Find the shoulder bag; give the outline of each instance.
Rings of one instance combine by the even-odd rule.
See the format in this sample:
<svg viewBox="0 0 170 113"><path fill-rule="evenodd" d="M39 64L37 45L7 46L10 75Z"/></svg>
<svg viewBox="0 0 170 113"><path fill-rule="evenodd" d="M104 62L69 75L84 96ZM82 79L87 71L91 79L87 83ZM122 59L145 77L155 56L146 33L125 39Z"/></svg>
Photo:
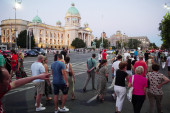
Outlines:
<svg viewBox="0 0 170 113"><path fill-rule="evenodd" d="M132 85L129 89L127 94L127 98L131 103L132 99L133 88L134 90L133 85L134 79L134 75L132 75Z"/></svg>

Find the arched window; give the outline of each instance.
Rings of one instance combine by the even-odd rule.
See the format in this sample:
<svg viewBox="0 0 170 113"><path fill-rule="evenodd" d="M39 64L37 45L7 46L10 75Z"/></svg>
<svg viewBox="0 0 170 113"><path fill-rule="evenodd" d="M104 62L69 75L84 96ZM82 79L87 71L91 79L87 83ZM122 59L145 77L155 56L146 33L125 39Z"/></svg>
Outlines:
<svg viewBox="0 0 170 113"><path fill-rule="evenodd" d="M7 37L7 43L9 43L9 37Z"/></svg>
<svg viewBox="0 0 170 113"><path fill-rule="evenodd" d="M54 39L54 44L56 44L56 39Z"/></svg>
<svg viewBox="0 0 170 113"><path fill-rule="evenodd" d="M50 39L50 44L52 44L52 39Z"/></svg>
<svg viewBox="0 0 170 113"><path fill-rule="evenodd" d="M46 43L48 43L48 39L46 37Z"/></svg>
<svg viewBox="0 0 170 113"><path fill-rule="evenodd" d="M69 22L69 18L67 18L67 22Z"/></svg>
<svg viewBox="0 0 170 113"><path fill-rule="evenodd" d="M42 43L42 38L38 39L41 41L38 42Z"/></svg>
<svg viewBox="0 0 170 113"><path fill-rule="evenodd" d="M69 34L67 36L69 39Z"/></svg>

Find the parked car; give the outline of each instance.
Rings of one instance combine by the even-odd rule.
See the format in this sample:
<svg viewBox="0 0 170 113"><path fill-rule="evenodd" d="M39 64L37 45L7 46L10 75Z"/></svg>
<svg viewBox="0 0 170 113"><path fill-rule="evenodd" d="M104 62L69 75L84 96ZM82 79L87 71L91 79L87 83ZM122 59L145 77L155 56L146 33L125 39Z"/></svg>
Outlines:
<svg viewBox="0 0 170 113"><path fill-rule="evenodd" d="M39 55L32 50L30 50L26 52L27 56L37 56Z"/></svg>
<svg viewBox="0 0 170 113"><path fill-rule="evenodd" d="M135 49L130 49L130 55L133 56L135 51L137 50Z"/></svg>
<svg viewBox="0 0 170 113"><path fill-rule="evenodd" d="M2 55L6 58L7 55L11 55L11 51L10 50L6 50L2 52Z"/></svg>
<svg viewBox="0 0 170 113"><path fill-rule="evenodd" d="M37 52L37 49L32 49L32 51L33 51L39 55L40 54L38 50Z"/></svg>
<svg viewBox="0 0 170 113"><path fill-rule="evenodd" d="M44 55L45 55L45 50L42 48L35 47L34 49L33 47L33 50L37 50L39 54Z"/></svg>
<svg viewBox="0 0 170 113"><path fill-rule="evenodd" d="M109 54L114 54L115 51L113 50L107 50L106 53Z"/></svg>

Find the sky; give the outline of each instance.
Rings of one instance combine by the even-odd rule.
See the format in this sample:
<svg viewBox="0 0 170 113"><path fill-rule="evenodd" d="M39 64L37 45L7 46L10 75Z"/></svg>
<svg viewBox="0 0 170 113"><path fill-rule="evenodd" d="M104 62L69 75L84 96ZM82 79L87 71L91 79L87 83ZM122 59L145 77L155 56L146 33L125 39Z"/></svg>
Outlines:
<svg viewBox="0 0 170 113"><path fill-rule="evenodd" d="M106 32L108 38L117 32L116 31L120 30L124 34L130 37L137 36L147 36L152 43L154 42L159 47L162 43L160 35L160 31L158 30L159 24L163 18L163 16L169 11L163 7L166 2L170 7L170 0L18 0L22 1L20 9L17 9L16 16L17 19L21 19L25 20L30 21L37 15L41 18L43 23L50 25L56 26L56 23L59 19L64 27L65 23L65 15L67 11L71 6L73 2L81 15L81 26L84 26L84 23L88 23L93 32L94 37L100 37L102 32ZM13 8L15 0L0 0L0 21L7 19L15 19L15 12Z"/></svg>

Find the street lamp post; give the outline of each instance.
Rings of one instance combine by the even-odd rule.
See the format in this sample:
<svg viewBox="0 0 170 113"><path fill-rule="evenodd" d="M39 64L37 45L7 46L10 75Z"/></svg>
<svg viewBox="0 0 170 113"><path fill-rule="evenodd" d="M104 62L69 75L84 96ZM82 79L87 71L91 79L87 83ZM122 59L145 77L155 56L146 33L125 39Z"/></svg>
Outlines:
<svg viewBox="0 0 170 113"><path fill-rule="evenodd" d="M17 29L16 31L16 9L20 8L20 5L22 1L20 0L15 0L15 4L14 8L15 12L15 31L14 29L15 37L15 48L17 48L17 44L16 33Z"/></svg>

